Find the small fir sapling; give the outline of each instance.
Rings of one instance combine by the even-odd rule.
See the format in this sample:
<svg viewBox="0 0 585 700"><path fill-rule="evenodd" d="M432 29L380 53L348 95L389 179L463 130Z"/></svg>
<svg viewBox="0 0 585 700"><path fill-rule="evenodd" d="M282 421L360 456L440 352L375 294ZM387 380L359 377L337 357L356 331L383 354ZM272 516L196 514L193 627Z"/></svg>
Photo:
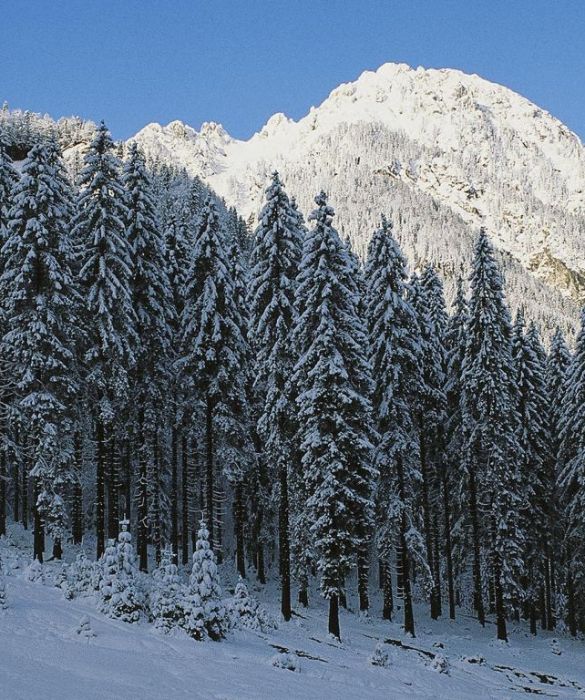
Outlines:
<svg viewBox="0 0 585 700"><path fill-rule="evenodd" d="M214 554L210 547L209 540L209 532L203 519L200 523L195 551L193 555L193 566L188 589L184 600L185 612L183 625L190 636L199 641L208 638L217 641L224 637L227 629L227 620L226 611L221 600L222 593Z"/></svg>

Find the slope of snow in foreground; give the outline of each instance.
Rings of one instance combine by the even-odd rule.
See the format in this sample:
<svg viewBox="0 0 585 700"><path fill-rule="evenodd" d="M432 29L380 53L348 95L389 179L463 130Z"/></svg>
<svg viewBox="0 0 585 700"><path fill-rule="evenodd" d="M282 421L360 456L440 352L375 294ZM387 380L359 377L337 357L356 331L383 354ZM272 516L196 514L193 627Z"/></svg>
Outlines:
<svg viewBox="0 0 585 700"><path fill-rule="evenodd" d="M98 613L91 598L65 601L60 590L51 585L26 582L23 568L18 567L6 579L10 609L0 613L0 699L5 700L88 700L235 699L278 698L352 699L447 698L452 700L476 698L515 698L527 694L564 698L585 698L585 644L563 637L552 645L553 634L541 633L533 640L523 624L512 630L510 646L495 644L493 624L482 630L472 618L462 617L457 623L423 621L423 609L419 611L419 634L415 640L403 636L400 625L377 619L379 600L375 600L374 616L369 621L344 611L341 618L343 643L335 643L325 634L326 612L314 595L312 607L269 635L238 631L220 643L194 641L184 636L161 636L147 623L131 625L111 620ZM287 649L298 664L297 672L272 666L272 660ZM369 660L379 640L388 655L387 667L373 666ZM76 631L83 616L87 615L96 637L82 640ZM268 590L266 605L276 615L276 589ZM448 673L439 671L443 659L447 659Z"/></svg>

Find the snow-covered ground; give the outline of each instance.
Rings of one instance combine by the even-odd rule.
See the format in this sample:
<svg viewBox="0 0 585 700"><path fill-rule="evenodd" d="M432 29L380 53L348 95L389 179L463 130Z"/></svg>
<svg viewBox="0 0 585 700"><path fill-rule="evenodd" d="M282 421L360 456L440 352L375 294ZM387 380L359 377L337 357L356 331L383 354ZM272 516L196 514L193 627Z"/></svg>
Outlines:
<svg viewBox="0 0 585 700"><path fill-rule="evenodd" d="M483 631L471 617L461 615L457 622L442 621L430 622L424 609L417 610L419 627L416 639L405 638L398 622L389 623L378 619L379 601L375 590L372 618L365 620L344 610L341 619L343 643L336 643L326 635L326 613L322 602L313 596L313 606L269 634L235 631L223 643L196 642L182 635L162 636L147 622L131 625L109 619L97 612L92 598L65 600L61 591L49 583L29 583L24 577L26 560L16 548L0 544L0 554L11 570L6 579L10 609L0 613L0 699L5 700L167 699L182 698L196 699L317 698L353 699L448 698L452 700L476 698L515 698L527 693L560 698L585 698L585 643L543 632L531 639L524 624L512 628L509 646L495 643L492 623ZM273 659L288 650L299 664L296 672L272 666ZM388 667L373 666L369 659L379 641L389 656ZM276 589L269 586L267 591L253 591L276 616ZM87 615L96 637L86 640L76 633L83 615ZM433 655L446 658L450 672L440 673Z"/></svg>

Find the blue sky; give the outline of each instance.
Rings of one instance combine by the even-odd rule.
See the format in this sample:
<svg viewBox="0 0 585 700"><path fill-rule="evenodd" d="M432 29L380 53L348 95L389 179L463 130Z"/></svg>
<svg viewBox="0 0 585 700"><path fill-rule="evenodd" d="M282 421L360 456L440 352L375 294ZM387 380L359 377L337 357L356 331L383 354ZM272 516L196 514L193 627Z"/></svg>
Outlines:
<svg viewBox="0 0 585 700"><path fill-rule="evenodd" d="M585 0L287 0L25 0L0 0L0 101L7 100L9 105L58 116L74 114L107 122L116 138L128 137L148 122L180 119L197 127L205 120L220 121L233 136L247 138L275 112L282 111L295 119L304 115L311 105L320 103L337 84L355 79L363 71L390 61L433 67L454 67L509 86L556 115L585 139L585 50Z"/></svg>

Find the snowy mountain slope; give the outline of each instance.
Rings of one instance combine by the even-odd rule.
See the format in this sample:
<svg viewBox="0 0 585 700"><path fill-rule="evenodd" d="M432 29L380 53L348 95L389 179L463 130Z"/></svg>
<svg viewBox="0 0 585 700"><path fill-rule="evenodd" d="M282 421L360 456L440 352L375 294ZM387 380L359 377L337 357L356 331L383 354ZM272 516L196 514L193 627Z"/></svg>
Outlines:
<svg viewBox="0 0 585 700"><path fill-rule="evenodd" d="M163 637L145 622L133 625L110 619L97 612L92 597L67 601L49 580L56 570L54 563L45 566L45 584L24 581L24 567L30 560L30 552L0 545L3 562L10 562L7 590L10 607L0 614L0 699L25 700L41 697L47 700L87 700L107 698L114 700L206 699L237 700L318 698L324 700L427 698L432 699L469 700L476 698L500 700L531 694L574 699L585 697L585 673L582 662L583 642L562 637L554 652L551 633L540 633L536 639L531 638L524 623L513 630L510 645L494 643L493 623L482 629L473 618L461 617L454 623L444 620L422 624L415 639L405 637L398 623L380 620L380 601L375 590L372 618L367 621L350 612L342 611L343 643L332 642L324 633L326 612L318 593L312 597L311 608L270 634L234 631L223 642L196 642L182 634ZM274 667L270 662L288 649L299 665L299 673ZM368 660L380 640L389 657L389 667L373 667ZM278 609L278 591L270 585L258 593L275 613ZM82 617L88 616L95 637L88 640L75 634ZM449 674L433 669L433 655L447 659Z"/></svg>
<svg viewBox="0 0 585 700"><path fill-rule="evenodd" d="M364 72L356 82L339 85L326 100L297 123L278 113L248 141L233 140L219 124L205 122L199 132L177 121L164 127L150 123L134 137L150 158L182 164L191 174L199 175L244 216L254 218L259 208L268 174L276 167L305 212L311 210L314 193L323 187L338 211L338 227L351 237L362 254L381 211L394 215L406 252L417 262L431 260L452 271L469 260L469 248L479 225L486 226L499 249L508 255L513 287L532 287L548 309L540 312L541 318L554 315L556 306L561 317L574 315L575 305L563 305L555 293L548 300L546 287L581 302L585 288L585 204L585 150L578 137L552 116L511 90L459 71L414 69L402 64L386 64L374 72ZM532 281L544 280L546 288Z"/></svg>

